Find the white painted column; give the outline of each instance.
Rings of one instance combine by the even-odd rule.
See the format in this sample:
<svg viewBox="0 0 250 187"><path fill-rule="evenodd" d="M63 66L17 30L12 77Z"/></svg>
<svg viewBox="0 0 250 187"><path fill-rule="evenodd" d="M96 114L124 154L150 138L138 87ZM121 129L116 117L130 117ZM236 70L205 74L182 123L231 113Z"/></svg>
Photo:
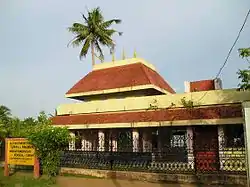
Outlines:
<svg viewBox="0 0 250 187"><path fill-rule="evenodd" d="M142 138L142 142L143 146L142 144L143 148L143 152L151 152L152 150L152 140L150 139L148 131L143 131Z"/></svg>
<svg viewBox="0 0 250 187"><path fill-rule="evenodd" d="M99 130L98 133L98 151L105 151L105 133L101 130Z"/></svg>
<svg viewBox="0 0 250 187"><path fill-rule="evenodd" d="M132 133L133 145L133 152L138 152L139 150L139 134L138 129L133 129Z"/></svg>
<svg viewBox="0 0 250 187"><path fill-rule="evenodd" d="M219 90L222 89L222 82L220 78L216 78L214 81L214 84L215 90Z"/></svg>
<svg viewBox="0 0 250 187"><path fill-rule="evenodd" d="M188 150L188 165L191 166L192 169L194 169L194 159L193 144L193 131L192 127L187 127L187 137L186 142Z"/></svg>
<svg viewBox="0 0 250 187"><path fill-rule="evenodd" d="M75 133L74 132L70 132L70 136L72 140L69 142L69 150L75 150Z"/></svg>
<svg viewBox="0 0 250 187"><path fill-rule="evenodd" d="M247 177L247 184L248 182L247 186L250 187L250 102L248 101L244 102L243 103L243 109L244 113L243 111L244 117L244 131L245 145L246 161Z"/></svg>
<svg viewBox="0 0 250 187"><path fill-rule="evenodd" d="M92 151L92 145L93 147L92 142L89 138L85 141L85 150L88 151Z"/></svg>
<svg viewBox="0 0 250 187"><path fill-rule="evenodd" d="M87 141L85 133L85 132L84 130L81 136L81 142L82 148L81 146L82 151L87 151L87 146L86 148Z"/></svg>
<svg viewBox="0 0 250 187"><path fill-rule="evenodd" d="M223 147L224 149L225 142L224 127L221 125L219 125L218 128L218 144L219 158L220 166L220 170L223 170L224 154Z"/></svg>
<svg viewBox="0 0 250 187"><path fill-rule="evenodd" d="M83 131L81 136L81 140L82 148L81 146L82 151L92 151L92 139L89 135L88 133L90 132L86 131Z"/></svg>
<svg viewBox="0 0 250 187"><path fill-rule="evenodd" d="M185 92L188 93L190 92L190 82L188 81L184 81L184 84Z"/></svg>

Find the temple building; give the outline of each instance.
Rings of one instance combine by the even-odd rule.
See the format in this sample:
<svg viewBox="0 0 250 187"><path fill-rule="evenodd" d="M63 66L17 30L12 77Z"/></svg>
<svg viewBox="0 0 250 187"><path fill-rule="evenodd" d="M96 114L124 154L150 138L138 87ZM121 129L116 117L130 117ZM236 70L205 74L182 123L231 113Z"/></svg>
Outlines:
<svg viewBox="0 0 250 187"><path fill-rule="evenodd" d="M176 93L170 85L157 71L153 65L140 58L132 58L111 62L98 64L94 66L92 70L72 87L66 94L66 98L78 100L82 102L67 104L62 104L57 107L57 114L52 119L54 127L69 127L72 136L76 137L75 141L70 142L69 151L78 151L79 155L85 155L85 160L81 166L91 168L105 168L105 156L101 157L99 153L112 153L112 167L118 168L132 162L133 168L143 168L148 171L172 171L177 170L194 171L238 171L245 172L245 161L242 102L248 99L250 92L241 92L234 89L222 89L222 83L220 79L203 80L188 82L184 81L185 93ZM71 167L73 162L67 157L64 164L71 162ZM88 152L94 155L90 158L86 156Z"/></svg>

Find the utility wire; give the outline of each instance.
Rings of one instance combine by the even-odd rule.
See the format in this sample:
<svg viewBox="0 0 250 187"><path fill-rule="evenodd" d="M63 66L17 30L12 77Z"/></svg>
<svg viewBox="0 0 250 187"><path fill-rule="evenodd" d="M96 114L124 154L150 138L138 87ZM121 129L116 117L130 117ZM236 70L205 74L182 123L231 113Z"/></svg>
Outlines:
<svg viewBox="0 0 250 187"><path fill-rule="evenodd" d="M239 39L240 35L243 30L248 19L250 13L250 9L249 9L246 15L243 23L234 42L227 55L223 64L216 75L214 79L217 79L220 75L223 69L227 63L230 56L236 44ZM201 95L201 97L197 102L201 101L206 95L208 92L207 90L202 97Z"/></svg>
<svg viewBox="0 0 250 187"><path fill-rule="evenodd" d="M231 53L235 46L240 36L241 32L242 32L245 25L247 21L248 17L250 13L250 8L248 11L248 13L247 13L242 26L234 42L227 55L225 61L222 66L219 70L219 71L216 76L215 79L218 78L226 64L231 54Z"/></svg>

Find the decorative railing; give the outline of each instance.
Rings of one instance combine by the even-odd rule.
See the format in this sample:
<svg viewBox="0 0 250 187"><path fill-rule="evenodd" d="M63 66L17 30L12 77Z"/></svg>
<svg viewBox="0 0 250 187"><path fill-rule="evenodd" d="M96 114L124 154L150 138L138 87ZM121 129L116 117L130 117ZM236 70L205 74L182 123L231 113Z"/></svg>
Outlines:
<svg viewBox="0 0 250 187"><path fill-rule="evenodd" d="M146 139L139 139L133 138L128 130L122 136L116 135L116 143L113 142L112 136L109 134L105 134L105 137L110 136L109 139L95 139L87 144L82 145L82 147L71 150L65 150L61 156L61 166L64 167L76 168L97 169L123 171L136 171L162 173L176 173L181 174L188 173L192 174L197 173L215 173L246 174L245 161L245 149L241 147L226 148L218 145L218 135L214 136L214 141L211 141L202 136L194 142L191 131L184 132L180 129L171 132L167 129L153 132L157 135L159 133L157 141L159 142L155 149L153 141L148 144L148 140L146 136L139 136ZM119 133L121 134L123 130L119 129ZM206 144L206 142L212 142L212 144ZM92 135L90 137L96 137L98 136ZM102 145L102 147L98 147L98 145Z"/></svg>
<svg viewBox="0 0 250 187"><path fill-rule="evenodd" d="M220 170L224 171L235 172L245 172L246 170L246 165L245 167L246 159L245 161L246 157L245 150L244 148L224 148L224 149L219 151L220 165Z"/></svg>

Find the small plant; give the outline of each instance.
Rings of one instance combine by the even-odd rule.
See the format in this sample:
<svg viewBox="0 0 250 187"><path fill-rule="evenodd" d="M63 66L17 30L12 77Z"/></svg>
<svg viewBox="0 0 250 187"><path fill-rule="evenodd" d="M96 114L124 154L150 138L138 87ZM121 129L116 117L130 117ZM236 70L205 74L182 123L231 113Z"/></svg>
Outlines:
<svg viewBox="0 0 250 187"><path fill-rule="evenodd" d="M155 98L152 102L151 104L150 102L148 109L146 110L157 110L158 108L158 104L156 99Z"/></svg>
<svg viewBox="0 0 250 187"><path fill-rule="evenodd" d="M186 108L193 108L194 106L194 102L191 100L186 100L186 99L184 96L181 100L181 104Z"/></svg>

